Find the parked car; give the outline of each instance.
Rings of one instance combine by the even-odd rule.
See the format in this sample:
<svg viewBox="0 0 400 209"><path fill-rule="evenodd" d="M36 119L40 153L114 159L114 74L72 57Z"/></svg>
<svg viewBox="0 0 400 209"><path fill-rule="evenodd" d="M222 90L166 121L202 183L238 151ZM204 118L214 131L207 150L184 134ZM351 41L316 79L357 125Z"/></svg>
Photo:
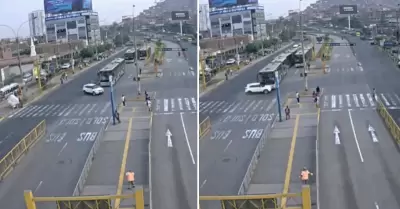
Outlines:
<svg viewBox="0 0 400 209"><path fill-rule="evenodd" d="M69 63L64 63L61 67L61 69L66 70L64 69L69 69L71 66L71 64Z"/></svg>
<svg viewBox="0 0 400 209"><path fill-rule="evenodd" d="M24 83L27 83L32 81L33 79L33 74L31 73L24 73L22 77Z"/></svg>

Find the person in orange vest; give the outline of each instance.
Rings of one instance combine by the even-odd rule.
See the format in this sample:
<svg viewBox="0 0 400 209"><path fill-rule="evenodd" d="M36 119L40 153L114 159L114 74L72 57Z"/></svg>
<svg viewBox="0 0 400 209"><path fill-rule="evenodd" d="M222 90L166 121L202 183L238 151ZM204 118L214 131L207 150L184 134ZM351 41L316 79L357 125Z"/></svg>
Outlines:
<svg viewBox="0 0 400 209"><path fill-rule="evenodd" d="M135 177L135 173L131 170L130 170L126 173L126 177L129 184L129 188L127 189L130 189L135 188L134 181Z"/></svg>
<svg viewBox="0 0 400 209"><path fill-rule="evenodd" d="M301 172L300 177L303 183L304 184L308 184L309 176L311 175L312 177L313 173L311 173L305 166Z"/></svg>

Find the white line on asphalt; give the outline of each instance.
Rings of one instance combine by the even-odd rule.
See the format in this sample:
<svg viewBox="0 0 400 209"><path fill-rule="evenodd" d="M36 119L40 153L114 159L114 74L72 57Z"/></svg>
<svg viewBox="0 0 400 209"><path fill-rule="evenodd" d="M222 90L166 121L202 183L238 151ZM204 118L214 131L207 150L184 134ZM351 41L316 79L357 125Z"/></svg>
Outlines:
<svg viewBox="0 0 400 209"><path fill-rule="evenodd" d="M230 140L226 147L225 146L224 152L226 152L226 151L232 142L232 140Z"/></svg>
<svg viewBox="0 0 400 209"><path fill-rule="evenodd" d="M60 155L65 148L66 148L67 144L67 141L59 152L58 155L59 157Z"/></svg>
<svg viewBox="0 0 400 209"><path fill-rule="evenodd" d="M193 154L188 138L186 129L185 124L183 118L183 113L180 113L180 116L183 129L185 137L189 151L191 156L192 162L194 164L196 164Z"/></svg>
<svg viewBox="0 0 400 209"><path fill-rule="evenodd" d="M201 188L206 184L207 180L204 180L201 185L200 188Z"/></svg>
<svg viewBox="0 0 400 209"><path fill-rule="evenodd" d="M351 125L354 137L356 144L359 154L361 162L364 162L363 156L361 151L357 137L354 126L354 123L353 122L351 113L352 109L348 109L348 112Z"/></svg>
<svg viewBox="0 0 400 209"><path fill-rule="evenodd" d="M34 191L34 193L40 188L43 182L44 181L40 181L38 185Z"/></svg>
<svg viewBox="0 0 400 209"><path fill-rule="evenodd" d="M374 202L375 206L376 209L379 209L379 204L378 206L377 202Z"/></svg>

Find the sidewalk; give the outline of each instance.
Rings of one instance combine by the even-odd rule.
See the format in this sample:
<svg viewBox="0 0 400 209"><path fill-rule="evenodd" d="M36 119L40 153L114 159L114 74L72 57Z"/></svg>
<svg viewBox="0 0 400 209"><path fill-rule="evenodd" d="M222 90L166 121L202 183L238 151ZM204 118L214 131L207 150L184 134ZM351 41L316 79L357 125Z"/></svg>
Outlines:
<svg viewBox="0 0 400 209"><path fill-rule="evenodd" d="M38 85L31 85L23 90L25 98L23 99L23 103L24 107L31 103L36 101L46 95L60 87L60 80L61 74L57 74L48 81L46 86L44 86L42 91L40 91ZM94 62L89 65L81 70L76 67L73 74L71 69L67 71L68 76L68 80L64 81L63 85L64 85L72 80L83 72L103 62L107 62L107 59ZM0 121L4 119L7 115L14 111L7 102L6 100L0 102ZM115 52L108 57L113 60L117 54L126 49L122 48Z"/></svg>
<svg viewBox="0 0 400 209"><path fill-rule="evenodd" d="M313 102L313 97L302 97L299 105L294 97L289 96L284 106L288 105L291 110L291 118L286 121L283 107L282 112L282 122L276 121L265 143L264 149L261 153L247 192L248 195L262 194L289 193L300 193L302 186L299 176L302 168L307 167L311 172L315 172L315 151L316 131L318 119L318 110ZM286 206L291 207L298 207L301 203L301 197L293 198L280 198L279 204L286 202ZM312 203L316 202L316 196L315 175L310 179L311 187L311 195Z"/></svg>
<svg viewBox="0 0 400 209"><path fill-rule="evenodd" d="M97 151L85 182L82 195L104 195L127 194L133 193L135 189L129 191L128 185L125 179L125 174L128 170L132 170L135 174L135 181L136 189L144 189L144 196L145 208L149 208L150 201L149 196L149 155L148 150L151 127L151 115L146 106L144 101L127 101L126 107L120 107L119 111L122 123L113 125L111 120L104 133ZM130 199L118 200L112 203L114 208L134 208L135 202Z"/></svg>
<svg viewBox="0 0 400 209"><path fill-rule="evenodd" d="M224 82L226 78L225 77L225 71L220 71L212 78L207 82L205 91L203 88L202 81L200 78L199 82L200 92L199 98L210 92L216 88ZM266 56L258 58L258 59L252 61L250 64L243 67L238 70L234 71L233 72L231 76L229 76L229 79L232 79L244 71L252 67L261 61L262 61L272 56L276 56L278 53L283 51L292 45L295 42L290 42L283 45L278 49L271 53Z"/></svg>

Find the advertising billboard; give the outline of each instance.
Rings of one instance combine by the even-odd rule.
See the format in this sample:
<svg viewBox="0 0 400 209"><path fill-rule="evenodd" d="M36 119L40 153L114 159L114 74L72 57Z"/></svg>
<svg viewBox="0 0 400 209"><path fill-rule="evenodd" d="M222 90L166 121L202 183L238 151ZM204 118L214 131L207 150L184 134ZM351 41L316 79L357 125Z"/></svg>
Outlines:
<svg viewBox="0 0 400 209"><path fill-rule="evenodd" d="M178 20L180 21L185 20L189 20L189 12L187 11L173 11L172 13L171 11L171 16L172 20Z"/></svg>
<svg viewBox="0 0 400 209"><path fill-rule="evenodd" d="M356 14L358 13L357 6L358 5L340 5L339 8L339 13L342 14L348 14L346 15L352 14Z"/></svg>
<svg viewBox="0 0 400 209"><path fill-rule="evenodd" d="M236 6L243 5L253 4L257 4L258 2L258 0L209 0L209 7L212 8L224 8Z"/></svg>
<svg viewBox="0 0 400 209"><path fill-rule="evenodd" d="M47 14L56 14L72 12L79 11L88 11L92 10L92 0L44 0L44 6L46 15Z"/></svg>

